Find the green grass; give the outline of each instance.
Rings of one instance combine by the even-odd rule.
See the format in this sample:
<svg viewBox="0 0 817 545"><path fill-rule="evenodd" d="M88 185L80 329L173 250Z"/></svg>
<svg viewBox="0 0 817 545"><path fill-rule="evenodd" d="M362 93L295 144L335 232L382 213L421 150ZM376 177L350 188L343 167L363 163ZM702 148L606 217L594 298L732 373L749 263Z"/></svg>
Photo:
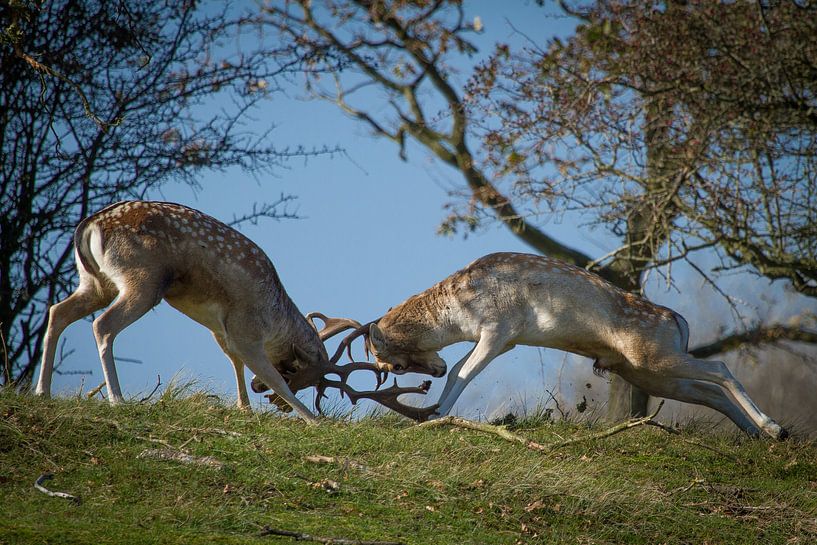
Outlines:
<svg viewBox="0 0 817 545"><path fill-rule="evenodd" d="M292 543L291 538L257 535L264 526L322 536L364 540L398 541L408 544L625 543L644 544L817 543L817 444L795 440L779 443L690 430L677 437L655 428L641 427L602 439L580 443L548 453L536 452L493 436L459 428L415 429L405 420L388 416L363 418L359 421L326 420L316 427L268 413L243 414L204 394L165 395L153 403L110 406L103 402L64 398L48 400L0 392L0 544L149 543ZM513 431L543 444L604 429L540 419L515 422ZM144 450L176 446L195 456L211 456L224 463L221 469L138 457ZM47 496L32 487L36 477L48 471L56 476L44 486L81 496L81 504ZM318 464L305 459L313 454L357 461L369 469L363 472L352 464ZM335 492L325 490L329 480L339 483ZM718 452L691 443L704 443Z"/></svg>

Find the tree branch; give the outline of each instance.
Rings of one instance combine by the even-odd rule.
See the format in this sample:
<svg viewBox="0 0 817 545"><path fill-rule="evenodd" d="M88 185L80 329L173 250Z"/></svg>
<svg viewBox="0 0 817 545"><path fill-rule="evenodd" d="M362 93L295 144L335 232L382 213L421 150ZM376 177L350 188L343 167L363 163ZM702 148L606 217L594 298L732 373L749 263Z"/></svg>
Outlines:
<svg viewBox="0 0 817 545"><path fill-rule="evenodd" d="M710 343L693 348L688 352L697 358L704 358L732 351L746 345L758 346L764 344L776 344L782 341L790 341L817 344L817 332L797 327L781 325L763 326L762 325L746 331L729 335Z"/></svg>

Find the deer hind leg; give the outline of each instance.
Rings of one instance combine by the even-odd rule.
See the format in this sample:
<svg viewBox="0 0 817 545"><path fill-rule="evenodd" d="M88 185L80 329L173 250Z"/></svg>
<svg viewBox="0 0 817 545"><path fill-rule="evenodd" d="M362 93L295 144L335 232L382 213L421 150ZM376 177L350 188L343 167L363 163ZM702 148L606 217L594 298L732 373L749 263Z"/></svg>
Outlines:
<svg viewBox="0 0 817 545"><path fill-rule="evenodd" d="M505 337L492 331L484 331L474 348L449 371L445 387L438 401L439 407L437 411L437 416L444 416L448 414L468 383L482 371L496 357L513 347L508 344Z"/></svg>
<svg viewBox="0 0 817 545"><path fill-rule="evenodd" d="M721 387L715 384L698 380L680 379L669 379L657 389L653 388L652 394L684 402L706 406L723 414L732 420L741 430L754 437L760 436L760 430L736 402L729 397Z"/></svg>
<svg viewBox="0 0 817 545"><path fill-rule="evenodd" d="M44 338L40 372L35 392L39 395L46 397L50 395L53 367L57 344L62 332L72 323L108 305L114 298L116 294L103 294L93 285L93 281L82 277L78 289L67 298L49 308L48 326Z"/></svg>
<svg viewBox="0 0 817 545"><path fill-rule="evenodd" d="M265 354L262 346L250 345L231 347L248 368L256 375L259 380L269 387L289 404L298 414L302 418L309 423L316 423L317 419L312 413L293 393L282 376L269 360Z"/></svg>
<svg viewBox="0 0 817 545"><path fill-rule="evenodd" d="M158 287L148 288L142 280L137 288L123 287L120 291L119 296L107 310L94 321L93 329L109 395L109 401L113 404L124 401L121 391L116 371L113 353L113 343L116 336L161 301L161 291Z"/></svg>
<svg viewBox="0 0 817 545"><path fill-rule="evenodd" d="M251 411L251 407L246 387L244 372L244 365L241 359L233 351L229 349L225 339L213 331L213 335L216 341L227 356L234 368L238 392L237 407L242 410Z"/></svg>
<svg viewBox="0 0 817 545"><path fill-rule="evenodd" d="M750 397L742 385L732 374L723 362L696 359L688 355L682 359L675 360L670 364L661 368L662 372L676 378L699 380L713 383L724 389L752 422L759 428L769 435L777 439L785 439L789 433L761 411Z"/></svg>

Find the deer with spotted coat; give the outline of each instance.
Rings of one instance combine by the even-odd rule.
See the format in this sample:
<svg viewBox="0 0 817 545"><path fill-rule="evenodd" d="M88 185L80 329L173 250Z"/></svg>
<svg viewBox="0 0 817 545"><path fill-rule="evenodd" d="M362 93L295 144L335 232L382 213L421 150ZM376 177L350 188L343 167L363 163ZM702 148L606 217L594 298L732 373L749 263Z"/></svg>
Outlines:
<svg viewBox="0 0 817 545"><path fill-rule="evenodd" d="M481 258L432 287L391 309L382 317L348 335L339 349L348 348L355 337L366 336L366 349L374 354L376 365L384 371L400 374L414 372L440 377L446 373L446 363L436 354L441 348L462 341L476 342L474 348L451 369L434 413L429 413L431 418L447 415L464 389L494 358L518 345L526 345L553 348L593 358L596 373L613 372L651 395L707 406L724 414L750 435L758 435L761 431L777 439L784 439L788 433L760 410L722 362L697 359L688 354L689 325L680 314L615 287L591 272L551 258L517 253L496 253Z"/></svg>
<svg viewBox="0 0 817 545"><path fill-rule="evenodd" d="M364 362L336 365L339 358L329 359L323 341L343 330L361 326L355 320L328 318L316 312L303 317L286 292L271 261L257 245L237 231L202 212L177 204L151 201L131 201L114 204L81 221L74 234L75 259L80 279L78 289L63 301L50 307L36 394L49 396L57 339L68 325L108 306L92 324L111 404L123 401L112 349L115 336L163 300L210 330L234 367L240 409L250 407L243 371L245 365L257 376L252 385L259 391L271 387L276 395L269 398L282 408L291 407L307 422L316 418L294 393L308 386L340 388L354 399L367 398L391 403L398 411L404 407L395 398L405 392L424 393L424 388L394 388L376 392L356 392L345 383L350 373L360 369L380 372L374 365ZM316 317L324 321L324 328L319 331L312 320ZM341 376L341 381L326 380L327 373Z"/></svg>

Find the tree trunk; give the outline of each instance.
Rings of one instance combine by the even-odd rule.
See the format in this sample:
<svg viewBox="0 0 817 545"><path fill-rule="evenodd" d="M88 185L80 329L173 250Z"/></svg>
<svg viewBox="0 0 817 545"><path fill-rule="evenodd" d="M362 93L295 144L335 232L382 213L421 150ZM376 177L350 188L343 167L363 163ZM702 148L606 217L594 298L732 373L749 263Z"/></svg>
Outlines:
<svg viewBox="0 0 817 545"><path fill-rule="evenodd" d="M643 417L647 415L648 402L650 396L640 389L635 387L617 375L611 375L612 379L610 385L606 418L610 421L620 421L630 418Z"/></svg>

